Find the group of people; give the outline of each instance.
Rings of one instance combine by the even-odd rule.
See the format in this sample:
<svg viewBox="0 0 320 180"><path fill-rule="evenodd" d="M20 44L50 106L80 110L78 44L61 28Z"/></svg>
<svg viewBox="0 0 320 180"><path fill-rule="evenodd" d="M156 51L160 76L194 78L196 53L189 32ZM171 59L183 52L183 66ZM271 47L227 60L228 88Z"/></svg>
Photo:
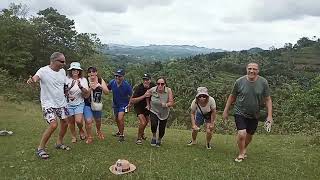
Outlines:
<svg viewBox="0 0 320 180"><path fill-rule="evenodd" d="M152 83L150 74L143 74L142 79L144 81L133 90L130 84L124 78L125 72L122 68L114 72L114 79L107 83L99 76L96 67L88 67L86 78L79 62L72 62L66 76L66 72L63 68L66 63L65 56L59 52L54 52L50 57L50 64L41 68L32 76L27 81L28 85L39 81L41 90L40 97L43 115L49 126L42 135L39 145L36 151L37 156L43 159L49 158L49 154L46 152L45 147L50 137L58 126L58 119L60 119L60 129L58 138L55 146L57 149L70 150L71 148L62 142L69 126L71 134L71 139L72 143L78 142L75 124L78 128L80 140L84 140L88 144L92 144L94 137L92 130L93 122L95 122L96 134L99 139L103 140L105 136L101 129L102 103L102 95L107 94L111 91L113 95L112 105L114 116L119 131L113 135L118 137L119 142L125 142L124 131L125 114L132 105L139 120L138 134L136 144L141 145L146 138L144 132L149 120L151 124L152 137L150 143L153 146L160 147L164 136L167 122L171 108L174 104L174 99L172 90L167 85L165 77L156 78L156 83ZM268 83L266 79L258 75L259 71L259 67L257 63L249 63L246 68L248 74L236 80L232 92L228 98L223 114L223 119L227 121L229 114L229 109L234 103L235 115L235 122L237 129L237 142L239 150L239 154L235 159L236 162L242 162L247 156L247 148L250 143L258 125L259 113L262 106L267 106L267 121L272 123L272 103ZM211 141L216 119L216 103L213 97L209 95L207 87L198 87L196 96L191 105L191 110L192 138L188 145L192 145L196 144L197 135L201 125L205 124L206 136L206 148L211 149ZM85 129L83 126L83 120L85 123Z"/></svg>

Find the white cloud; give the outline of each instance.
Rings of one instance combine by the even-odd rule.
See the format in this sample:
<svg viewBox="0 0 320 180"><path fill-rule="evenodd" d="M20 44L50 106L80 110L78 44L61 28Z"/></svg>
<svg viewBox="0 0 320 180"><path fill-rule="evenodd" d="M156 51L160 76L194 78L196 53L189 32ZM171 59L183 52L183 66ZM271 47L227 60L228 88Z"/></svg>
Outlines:
<svg viewBox="0 0 320 180"><path fill-rule="evenodd" d="M33 13L51 6L69 18L75 20L75 25L78 32L85 32L96 33L103 43L116 43L132 45L165 44L185 44L232 50L246 49L257 46L268 49L270 46L281 47L287 42L295 43L300 38L304 36L311 37L317 35L320 31L320 27L319 23L320 17L320 1L316 0L306 0L302 1L290 0L244 0L240 1L228 0L223 1L215 0L113 0L30 0L23 1L21 0L6 0L0 2L0 7L7 7L10 2L22 2L28 5Z"/></svg>

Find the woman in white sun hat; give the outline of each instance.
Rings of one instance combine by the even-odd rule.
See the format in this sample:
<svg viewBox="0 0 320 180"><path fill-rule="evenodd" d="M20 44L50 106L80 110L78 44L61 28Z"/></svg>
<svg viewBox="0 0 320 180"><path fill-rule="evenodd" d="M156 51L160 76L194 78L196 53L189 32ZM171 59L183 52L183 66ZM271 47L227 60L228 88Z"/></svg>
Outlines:
<svg viewBox="0 0 320 180"><path fill-rule="evenodd" d="M205 123L206 135L206 147L207 149L211 149L210 140L211 142L216 116L216 103L213 97L209 96L207 87L198 87L196 96L191 105L191 112L192 134L192 139L188 144L188 145L192 145L196 144L196 137L201 125Z"/></svg>
<svg viewBox="0 0 320 180"><path fill-rule="evenodd" d="M83 118L84 100L83 96L87 93L88 89L88 84L87 80L83 76L83 71L79 62L72 62L68 71L67 79L68 97L69 122L69 126L71 133L72 139L72 143L76 143L77 141L75 128L75 124L76 122L78 129L79 127L79 136L82 141L86 138L85 133L83 129Z"/></svg>

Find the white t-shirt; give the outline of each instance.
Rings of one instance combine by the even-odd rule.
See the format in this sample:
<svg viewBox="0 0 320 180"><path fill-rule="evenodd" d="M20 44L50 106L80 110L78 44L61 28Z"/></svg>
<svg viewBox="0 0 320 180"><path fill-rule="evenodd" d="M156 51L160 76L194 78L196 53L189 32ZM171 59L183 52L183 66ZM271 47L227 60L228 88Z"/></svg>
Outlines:
<svg viewBox="0 0 320 180"><path fill-rule="evenodd" d="M216 103L213 97L209 96L209 99L207 104L205 104L207 105L203 107L199 104L200 107L203 113L204 114L205 114L211 111L211 109L215 109L216 107ZM192 102L191 107L191 111L194 112L197 110L197 112L201 113L201 112L198 107L196 103L196 99L195 98Z"/></svg>
<svg viewBox="0 0 320 180"><path fill-rule="evenodd" d="M72 87L69 91L69 96L73 97L69 99L68 105L78 105L83 102L84 102L84 98L82 96L81 91L78 85L77 80L73 80L72 78L68 77L67 78L66 83L70 89L71 86L73 81L75 81L74 85ZM88 90L88 82L86 78L80 78L79 80L82 87Z"/></svg>
<svg viewBox="0 0 320 180"><path fill-rule="evenodd" d="M64 69L60 69L58 72L53 70L48 66L46 66L41 68L37 71L35 75L39 76L40 80L40 85L41 91L40 96L41 104L43 108L59 108L64 107L68 104L67 103L64 93L64 85L66 81L66 74Z"/></svg>

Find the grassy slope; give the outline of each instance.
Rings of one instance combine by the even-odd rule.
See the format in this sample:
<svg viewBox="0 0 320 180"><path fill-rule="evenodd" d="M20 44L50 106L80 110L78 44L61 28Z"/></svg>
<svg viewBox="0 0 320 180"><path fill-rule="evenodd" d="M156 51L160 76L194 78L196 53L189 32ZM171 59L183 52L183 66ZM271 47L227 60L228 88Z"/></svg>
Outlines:
<svg viewBox="0 0 320 180"><path fill-rule="evenodd" d="M199 134L199 140L198 145L190 147L185 144L190 138L190 131L182 130L168 129L162 148L152 148L147 141L142 146L134 145L137 128L126 128L127 140L123 143L118 143L111 133L116 127L102 126L107 135L106 141L96 141L91 145L87 145L83 142L71 145L69 133L65 141L74 148L67 153L53 148L57 133L50 139L48 150L50 154L50 160L41 160L35 156L35 148L46 125L42 119L40 109L36 104L25 104L19 105L7 103L0 100L0 129L6 128L15 132L13 136L0 136L0 177L6 179L119 179L123 178L128 179L247 179L318 179L320 173L318 169L320 154L320 147L312 147L307 145L308 137L302 136L257 135L248 153L249 157L245 162L238 164L232 161L236 154L234 137L227 135L214 135L215 148L207 151L204 146L204 133ZM138 167L134 173L119 177L111 174L108 169L118 158L124 158L134 163ZM147 131L150 138L150 131L148 127Z"/></svg>

